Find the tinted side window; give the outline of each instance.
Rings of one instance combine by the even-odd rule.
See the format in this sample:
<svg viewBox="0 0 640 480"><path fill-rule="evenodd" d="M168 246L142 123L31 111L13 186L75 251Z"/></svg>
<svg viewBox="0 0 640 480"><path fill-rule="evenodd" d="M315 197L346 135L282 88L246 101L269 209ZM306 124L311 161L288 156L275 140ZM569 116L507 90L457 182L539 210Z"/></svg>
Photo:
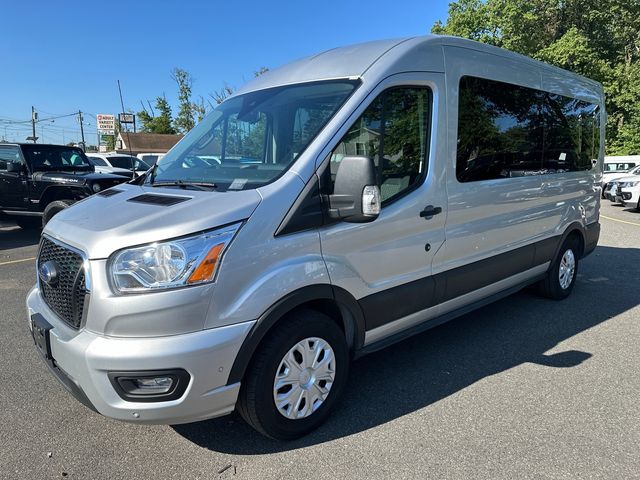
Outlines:
<svg viewBox="0 0 640 480"><path fill-rule="evenodd" d="M599 155L600 137L600 125L599 106L571 98L501 82L471 77L464 77L460 80L456 176L460 182L464 182L574 171L591 169Z"/></svg>
<svg viewBox="0 0 640 480"><path fill-rule="evenodd" d="M542 167L543 128L539 105L543 94L532 89L494 81L464 76L460 81L456 176L460 182L464 182L540 174Z"/></svg>
<svg viewBox="0 0 640 480"><path fill-rule="evenodd" d="M550 173L584 170L592 169L592 160L597 159L599 152L599 109L597 105L555 94L546 94L543 110L545 119L545 148L543 166Z"/></svg>
<svg viewBox="0 0 640 480"><path fill-rule="evenodd" d="M10 146L0 146L0 170L7 170L7 163L21 163L18 147Z"/></svg>
<svg viewBox="0 0 640 480"><path fill-rule="evenodd" d="M340 162L344 156L362 155L372 157L377 167L383 202L396 198L419 184L426 172L427 145L431 98L430 89L422 87L403 87L387 90L377 97L350 129L333 151L331 157L331 175L334 180Z"/></svg>

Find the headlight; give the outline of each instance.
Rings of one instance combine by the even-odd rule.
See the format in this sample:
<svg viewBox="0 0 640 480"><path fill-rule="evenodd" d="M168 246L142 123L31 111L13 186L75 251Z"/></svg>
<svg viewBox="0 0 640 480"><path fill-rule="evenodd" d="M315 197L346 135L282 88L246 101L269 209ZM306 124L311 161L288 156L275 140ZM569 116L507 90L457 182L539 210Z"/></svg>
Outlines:
<svg viewBox="0 0 640 480"><path fill-rule="evenodd" d="M640 181L628 181L630 182L625 182L620 184L621 187L625 187L626 188L630 187L634 187L640 184Z"/></svg>
<svg viewBox="0 0 640 480"><path fill-rule="evenodd" d="M179 239L155 243L119 251L115 253L109 263L109 275L114 289L121 293L133 293L205 283L213 281L219 263L224 253L240 226L239 223L227 227Z"/></svg>
<svg viewBox="0 0 640 480"><path fill-rule="evenodd" d="M101 185L97 183L95 183L92 185L92 189L94 193L97 193L101 191Z"/></svg>

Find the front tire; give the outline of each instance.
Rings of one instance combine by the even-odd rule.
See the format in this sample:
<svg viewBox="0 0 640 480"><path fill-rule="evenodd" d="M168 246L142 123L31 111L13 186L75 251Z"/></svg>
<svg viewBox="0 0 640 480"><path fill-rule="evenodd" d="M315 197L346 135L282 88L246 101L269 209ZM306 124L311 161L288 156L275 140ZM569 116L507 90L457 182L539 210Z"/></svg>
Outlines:
<svg viewBox="0 0 640 480"><path fill-rule="evenodd" d="M347 381L349 366L349 353L344 333L330 317L313 310L301 310L292 314L274 329L261 345L254 358L243 381L238 402L238 411L247 423L259 432L269 437L280 440L291 440L302 436L316 428L328 417L333 406L342 393Z"/></svg>
<svg viewBox="0 0 640 480"><path fill-rule="evenodd" d="M72 200L57 200L48 204L45 208L43 213L42 222L42 227L46 226L46 225L51 219L55 215L61 211L67 208L75 202Z"/></svg>
<svg viewBox="0 0 640 480"><path fill-rule="evenodd" d="M580 253L579 246L579 241L576 236L570 235L564 242L556 258L552 264L546 278L540 282L539 287L541 295L554 300L561 300L567 298L572 292L577 274Z"/></svg>

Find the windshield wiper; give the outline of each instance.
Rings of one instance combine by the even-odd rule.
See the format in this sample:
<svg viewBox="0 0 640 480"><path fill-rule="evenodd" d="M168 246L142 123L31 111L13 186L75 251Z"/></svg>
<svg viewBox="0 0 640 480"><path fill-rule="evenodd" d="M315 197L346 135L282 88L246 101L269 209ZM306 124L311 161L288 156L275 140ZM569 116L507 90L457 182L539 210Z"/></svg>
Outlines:
<svg viewBox="0 0 640 480"><path fill-rule="evenodd" d="M189 187L195 188L199 190L207 191L214 190L218 188L217 184L210 182L186 182L182 180L175 180L177 181L155 182L149 184L154 187L171 186L176 186L185 189Z"/></svg>

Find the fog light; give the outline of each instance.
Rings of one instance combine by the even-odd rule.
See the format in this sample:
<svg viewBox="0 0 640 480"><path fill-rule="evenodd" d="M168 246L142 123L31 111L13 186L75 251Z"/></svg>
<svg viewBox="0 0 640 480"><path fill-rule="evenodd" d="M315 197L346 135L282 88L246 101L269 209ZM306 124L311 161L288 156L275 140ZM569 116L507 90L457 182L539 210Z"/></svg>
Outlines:
<svg viewBox="0 0 640 480"><path fill-rule="evenodd" d="M108 376L113 386L120 397L129 401L147 402L154 401L166 401L175 399L181 397L185 391L189 382L190 377L188 373L180 368L175 370L150 371L130 372L109 372Z"/></svg>
<svg viewBox="0 0 640 480"><path fill-rule="evenodd" d="M165 393L169 391L173 383L173 379L170 377L154 377L152 378L144 378L132 379L131 383L136 386L128 391L128 393L139 394L150 394Z"/></svg>

